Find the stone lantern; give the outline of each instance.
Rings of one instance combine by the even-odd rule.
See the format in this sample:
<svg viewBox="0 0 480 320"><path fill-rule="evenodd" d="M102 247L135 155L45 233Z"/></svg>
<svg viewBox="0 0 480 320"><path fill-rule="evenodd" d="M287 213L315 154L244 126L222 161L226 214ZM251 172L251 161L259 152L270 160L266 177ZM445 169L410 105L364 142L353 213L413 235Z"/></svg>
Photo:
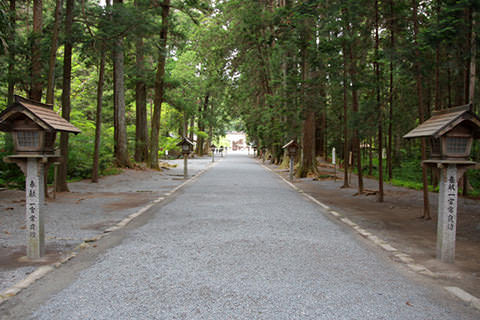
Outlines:
<svg viewBox="0 0 480 320"><path fill-rule="evenodd" d="M289 171L289 175L290 181L293 181L293 175L294 159L297 154L299 147L296 141L294 140L292 140L290 141L282 147L283 149L287 150L288 153L290 158Z"/></svg>
<svg viewBox="0 0 480 320"><path fill-rule="evenodd" d="M213 162L215 161L214 156L216 148L216 147L213 143L210 147L212 154L212 162Z"/></svg>
<svg viewBox="0 0 480 320"><path fill-rule="evenodd" d="M187 179L188 175L188 155L192 152L194 144L186 137L183 137L182 141L181 141L176 145L181 147L183 156L184 156L184 179Z"/></svg>
<svg viewBox="0 0 480 320"><path fill-rule="evenodd" d="M26 215L27 237L27 258L32 259L38 259L44 255L44 225L42 213L44 204L44 174L49 165L60 160L59 156L55 154L55 140L57 131L77 134L81 131L53 111L53 106L26 99L15 95L15 101L0 114L0 130L12 133L15 154L4 158L5 162L16 163L26 176Z"/></svg>
<svg viewBox="0 0 480 320"><path fill-rule="evenodd" d="M259 149L261 149L262 157L262 162L265 163L266 157L266 153L267 149L265 145L264 145Z"/></svg>
<svg viewBox="0 0 480 320"><path fill-rule="evenodd" d="M437 232L437 258L444 262L454 263L455 253L455 244L457 216L458 181L467 169L477 164L469 159L473 140L480 138L480 120L472 111L471 104L434 112L430 118L406 134L403 138L428 138L430 153L430 158L422 162L422 165L440 169L440 173Z"/></svg>

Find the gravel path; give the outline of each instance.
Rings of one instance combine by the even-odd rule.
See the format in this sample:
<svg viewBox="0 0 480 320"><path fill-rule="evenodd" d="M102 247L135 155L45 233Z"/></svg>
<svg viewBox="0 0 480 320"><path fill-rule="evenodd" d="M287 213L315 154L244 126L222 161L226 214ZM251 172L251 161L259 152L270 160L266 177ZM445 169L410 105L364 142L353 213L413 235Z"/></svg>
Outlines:
<svg viewBox="0 0 480 320"><path fill-rule="evenodd" d="M130 169L124 170L121 174L103 177L96 183L91 183L89 179L68 184L71 192L58 194L56 200L48 200L44 214L46 238L47 262L52 263L64 254L69 252L83 241L101 234L106 229L143 207L153 200L163 195L184 182L183 175L183 159L163 161L173 166L162 171ZM18 190L6 190L0 192L0 292L10 287L23 279L39 265L29 263L22 263L17 260L26 254L25 207L25 192ZM189 175L195 175L211 163L211 157L189 159Z"/></svg>
<svg viewBox="0 0 480 320"><path fill-rule="evenodd" d="M390 261L385 256L365 243L351 232L326 218L319 207L309 202L251 159L244 156L229 155L226 159L184 189L170 202L161 207L147 224L129 233L121 244L109 250L91 266L81 272L72 284L55 295L32 315L32 319L479 319L479 313L449 298L439 287L423 283Z"/></svg>

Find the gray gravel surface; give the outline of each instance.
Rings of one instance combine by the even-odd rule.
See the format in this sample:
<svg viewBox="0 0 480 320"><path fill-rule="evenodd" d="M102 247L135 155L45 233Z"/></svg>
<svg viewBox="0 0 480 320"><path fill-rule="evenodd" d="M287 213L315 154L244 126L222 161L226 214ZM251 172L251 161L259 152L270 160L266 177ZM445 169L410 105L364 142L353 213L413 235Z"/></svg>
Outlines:
<svg viewBox="0 0 480 320"><path fill-rule="evenodd" d="M384 252L378 251L348 229L326 218L319 207L309 202L247 156L230 156L177 194L173 200L160 207L148 223L137 229L131 230L121 244L110 249L93 264L79 273L77 280L51 298L32 315L32 319L479 319L479 313L447 296L441 288L426 282L390 261Z"/></svg>
<svg viewBox="0 0 480 320"><path fill-rule="evenodd" d="M101 234L104 230L113 225L174 188L184 182L183 175L183 159L164 161L177 166L162 171L130 169L124 170L121 174L103 177L96 183L91 183L89 179L68 184L71 192L58 194L56 200L48 200L44 212L47 255L51 262L71 250L83 241ZM0 292L10 287L24 278L35 269L35 265L29 266L18 262L18 258L25 255L26 234L25 227L25 192L18 190L0 191ZM189 159L189 175L195 175L212 163L209 157Z"/></svg>

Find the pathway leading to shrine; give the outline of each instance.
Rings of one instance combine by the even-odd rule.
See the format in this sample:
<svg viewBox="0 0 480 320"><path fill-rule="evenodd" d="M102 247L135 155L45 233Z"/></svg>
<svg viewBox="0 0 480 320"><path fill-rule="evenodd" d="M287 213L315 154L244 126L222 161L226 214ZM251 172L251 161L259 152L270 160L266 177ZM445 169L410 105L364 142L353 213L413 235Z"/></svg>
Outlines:
<svg viewBox="0 0 480 320"><path fill-rule="evenodd" d="M456 300L433 282L418 276L390 260L385 254L345 227L327 217L320 207L308 201L281 181L278 176L264 169L254 160L244 155L231 154L206 173L174 195L171 200L152 208L144 222L114 233L107 248L101 250L103 238L99 243L99 251L72 261L58 269L12 300L18 306L8 309L4 319L24 318L27 311L35 319L478 319L480 313ZM34 307L28 307L29 299L35 299Z"/></svg>

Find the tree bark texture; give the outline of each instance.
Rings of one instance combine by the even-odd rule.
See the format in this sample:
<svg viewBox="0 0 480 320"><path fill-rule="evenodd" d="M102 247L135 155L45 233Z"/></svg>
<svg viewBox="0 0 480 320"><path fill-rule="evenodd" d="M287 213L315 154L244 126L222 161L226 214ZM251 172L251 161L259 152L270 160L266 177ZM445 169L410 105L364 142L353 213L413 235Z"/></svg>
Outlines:
<svg viewBox="0 0 480 320"><path fill-rule="evenodd" d="M62 0L56 0L56 4L54 16L54 26L53 26L51 43L49 61L49 66L47 78L47 82L46 103L49 104L53 104L54 102L55 73L56 59L57 48L58 40L60 25L61 14L62 4Z"/></svg>
<svg viewBox="0 0 480 320"><path fill-rule="evenodd" d="M115 159L117 167L129 167L130 165L128 153L127 141L125 105L124 69L123 37L119 36L115 41L113 52L114 82L114 110L116 122L114 130L115 132L114 136L116 137L115 142ZM113 3L119 7L123 5L123 0L114 0ZM114 15L114 21L116 20Z"/></svg>
<svg viewBox="0 0 480 320"><path fill-rule="evenodd" d="M99 159L101 139L102 112L103 102L104 78L106 56L105 51L105 47L103 43L100 50L101 59L100 57L99 74L97 88L97 98L96 119L95 136L94 151L92 171L92 182L98 182L99 174Z"/></svg>
<svg viewBox="0 0 480 320"><path fill-rule="evenodd" d="M347 67L346 44L344 40L342 53L343 57L343 125L344 133L343 131L344 139L344 148L343 152L344 166L344 179L343 188L349 188L348 170L349 166L348 161L349 161L348 156L349 151L348 146L348 103L347 80Z"/></svg>
<svg viewBox="0 0 480 320"><path fill-rule="evenodd" d="M170 5L170 0L164 0L162 3L162 22L160 34L160 51L159 53L157 70L155 79L154 92L154 109L151 121L150 155L149 160L149 166L152 168L159 169L158 158L158 151L161 108L164 98L164 82L165 68L167 53L168 20Z"/></svg>
<svg viewBox="0 0 480 320"><path fill-rule="evenodd" d="M419 122L422 123L424 122L423 90L422 82L423 80L422 74L420 68L420 51L418 47L417 39L418 31L418 20L417 16L418 6L417 0L413 0L413 12L414 34L415 60L416 86L418 100L418 104ZM423 195L424 199L424 206L423 219L431 219L429 204L428 191L428 179L426 167L422 166ZM426 143L425 138L421 138L421 157L422 161L426 159Z"/></svg>
<svg viewBox="0 0 480 320"><path fill-rule="evenodd" d="M142 37L138 36L136 43L136 66L137 70L136 93L136 128L135 151L135 161L140 162L146 161L148 153L148 136L147 113L147 96L146 85L144 77L145 76L144 57L144 45Z"/></svg>
<svg viewBox="0 0 480 320"><path fill-rule="evenodd" d="M68 121L70 120L71 103L70 99L71 91L71 80L72 58L72 51L73 49L72 34L74 0L67 0L66 5L65 30L64 60L63 69L63 86L61 102L62 102L62 117ZM56 192L68 192L69 190L67 185L68 155L68 149L69 137L67 133L61 133L60 140L60 151L62 159L58 168L58 172L56 188Z"/></svg>
<svg viewBox="0 0 480 320"><path fill-rule="evenodd" d="M16 22L16 0L10 0L9 13L10 30L9 33L9 50L8 55L9 53L8 70L8 84L7 95L8 105L12 104L14 100L15 82L14 68L15 64L15 54L16 48L15 44Z"/></svg>
<svg viewBox="0 0 480 320"><path fill-rule="evenodd" d="M379 176L378 183L379 187L379 191L377 195L377 202L384 202L383 177L383 109L381 104L380 87L380 68L378 50L379 52L379 23L378 0L376 0L375 3L375 61L374 65L375 69L376 85L376 95L378 115L378 157L379 165L378 172Z"/></svg>
<svg viewBox="0 0 480 320"><path fill-rule="evenodd" d="M350 25L350 21L347 21L347 29L352 38L350 43L348 46L350 62L349 69L350 79L352 87L352 110L355 114L358 113L359 108L358 97L357 83L356 79L357 73L357 60L354 54L353 50L353 46L352 39L355 39L353 35L353 31ZM362 193L364 188L363 183L363 179L362 164L360 150L360 143L359 132L358 128L354 128L353 130L352 145L358 173L357 175L358 179L358 193ZM348 9L344 11L346 11L348 16Z"/></svg>
<svg viewBox="0 0 480 320"><path fill-rule="evenodd" d="M42 83L41 79L42 73L42 65L41 56L40 39L42 35L42 9L43 7L42 0L33 0L33 27L32 42L31 51L32 55L31 66L31 80L30 99L40 102L42 95Z"/></svg>
<svg viewBox="0 0 480 320"><path fill-rule="evenodd" d="M316 132L315 127L315 118L316 118L314 106L312 85L313 79L309 53L313 34L313 30L311 26L311 19L306 19L304 22L304 40L302 51L302 69L301 67L302 77L301 97L302 105L302 112L304 116L302 140L303 141L300 167L297 174L300 177L306 177L309 172L316 172L315 155L315 136Z"/></svg>
<svg viewBox="0 0 480 320"><path fill-rule="evenodd" d="M393 152L392 148L393 140L393 120L394 98L394 70L393 55L390 58L390 64L389 95L389 104L388 127L388 133L387 156L387 163L388 179L391 181L393 177ZM390 0L390 22L389 26L390 30L390 50L395 53L395 16L393 4L394 0Z"/></svg>
<svg viewBox="0 0 480 320"><path fill-rule="evenodd" d="M199 107L199 116L198 123L199 131L205 132L205 127L208 109L209 98L209 94L208 91L204 98L203 102ZM197 147L197 154L201 156L201 155L205 154L205 150L209 150L209 146L205 147L205 141L204 137L199 136L198 138Z"/></svg>

